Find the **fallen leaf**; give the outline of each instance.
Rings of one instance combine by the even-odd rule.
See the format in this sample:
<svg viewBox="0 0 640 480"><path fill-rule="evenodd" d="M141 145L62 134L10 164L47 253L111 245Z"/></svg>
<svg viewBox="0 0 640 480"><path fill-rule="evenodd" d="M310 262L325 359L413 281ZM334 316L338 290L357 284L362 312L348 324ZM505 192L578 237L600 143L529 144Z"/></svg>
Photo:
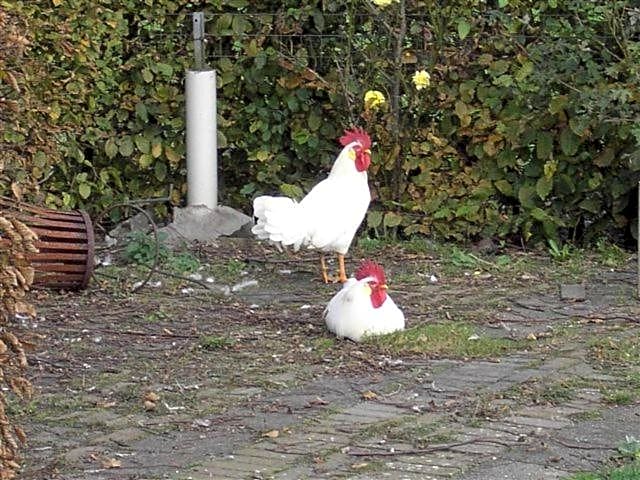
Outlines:
<svg viewBox="0 0 640 480"><path fill-rule="evenodd" d="M360 463L352 464L351 467L353 469L361 469L367 467L369 464L365 462Z"/></svg>
<svg viewBox="0 0 640 480"><path fill-rule="evenodd" d="M277 430L271 430L267 432L266 432L261 436L271 438L276 438L278 437L280 432Z"/></svg>
<svg viewBox="0 0 640 480"><path fill-rule="evenodd" d="M372 400L378 398L378 395L374 392L370 390L367 390L361 394L363 399L368 400Z"/></svg>
<svg viewBox="0 0 640 480"><path fill-rule="evenodd" d="M102 459L101 460L102 466L107 469L116 468L120 468L122 465L121 461L114 458L104 458Z"/></svg>
<svg viewBox="0 0 640 480"><path fill-rule="evenodd" d="M533 333L529 333L526 338L528 340L537 340L537 338L535 334Z"/></svg>
<svg viewBox="0 0 640 480"><path fill-rule="evenodd" d="M96 407L101 408L110 408L115 406L117 402L113 401L97 401L96 403Z"/></svg>
<svg viewBox="0 0 640 480"><path fill-rule="evenodd" d="M173 332L167 328L163 328L162 331L164 334L173 336L174 334L174 332Z"/></svg>
<svg viewBox="0 0 640 480"><path fill-rule="evenodd" d="M150 392L146 392L143 398L147 401L154 402L154 403L158 401L160 398L160 396L156 393L152 391L148 391Z"/></svg>
<svg viewBox="0 0 640 480"><path fill-rule="evenodd" d="M145 400L143 404L144 408L148 411L152 411L156 409L157 407L156 403L148 400Z"/></svg>
<svg viewBox="0 0 640 480"><path fill-rule="evenodd" d="M328 405L329 403L329 402L319 397L316 397L316 398L308 403L311 405L317 405L321 406Z"/></svg>

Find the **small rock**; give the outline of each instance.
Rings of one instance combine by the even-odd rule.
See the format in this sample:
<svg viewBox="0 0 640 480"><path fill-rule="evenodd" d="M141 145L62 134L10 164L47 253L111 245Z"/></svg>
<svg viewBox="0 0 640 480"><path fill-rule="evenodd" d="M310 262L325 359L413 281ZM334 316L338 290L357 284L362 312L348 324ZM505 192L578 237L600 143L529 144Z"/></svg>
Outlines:
<svg viewBox="0 0 640 480"><path fill-rule="evenodd" d="M584 285L578 284L561 284L560 287L560 298L564 300L583 301L586 299L586 291Z"/></svg>
<svg viewBox="0 0 640 480"><path fill-rule="evenodd" d="M232 286L231 289L232 292L236 292L246 288L249 287L253 286L258 285L258 281L256 280L247 280L240 282Z"/></svg>

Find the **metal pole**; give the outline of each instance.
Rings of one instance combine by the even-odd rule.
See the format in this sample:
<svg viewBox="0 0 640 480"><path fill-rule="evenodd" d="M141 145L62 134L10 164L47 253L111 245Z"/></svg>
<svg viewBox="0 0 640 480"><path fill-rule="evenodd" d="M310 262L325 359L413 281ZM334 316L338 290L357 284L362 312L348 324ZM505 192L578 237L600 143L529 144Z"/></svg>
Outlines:
<svg viewBox="0 0 640 480"><path fill-rule="evenodd" d="M217 135L216 112L216 71L205 67L202 43L204 36L204 16L201 11L193 15L195 60L195 69L186 71L185 91L186 103L186 152L187 174L187 202L189 206L203 205L213 210L217 205Z"/></svg>
<svg viewBox="0 0 640 480"><path fill-rule="evenodd" d="M204 48L203 44L205 36L205 21L203 12L194 12L192 19L193 36L194 46L194 70L200 70L204 68Z"/></svg>

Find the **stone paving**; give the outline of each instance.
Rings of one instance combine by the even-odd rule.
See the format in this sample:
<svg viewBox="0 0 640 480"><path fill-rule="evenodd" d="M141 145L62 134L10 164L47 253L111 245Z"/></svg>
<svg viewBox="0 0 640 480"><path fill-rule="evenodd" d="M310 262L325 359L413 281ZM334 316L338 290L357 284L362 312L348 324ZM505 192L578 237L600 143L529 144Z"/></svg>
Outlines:
<svg viewBox="0 0 640 480"><path fill-rule="evenodd" d="M619 385L620 379L615 373L596 369L586 356L589 337L605 322L615 327L610 334L632 339L639 331L628 319L639 318L640 309L636 301L619 301L619 295L604 287L623 282L629 293L631 275L614 274L606 282L585 289L587 300L577 302L552 292L507 299L504 307L497 309L488 331L522 335L547 331L569 320L579 323L582 334L569 342L560 342L546 349L508 354L496 359L464 360L418 358L385 358L386 367L344 375L317 364L290 374L285 367L274 373L262 373L264 382L222 388L215 378L215 370L192 388L178 378L178 392L198 404L225 405L224 410L195 415L166 399L163 410L150 417L149 412L84 408L105 401L100 388L66 387L77 399L58 417L27 426L31 441L30 462L25 479L163 479L186 480L223 479L322 479L326 478L424 480L560 479L580 470L592 470L613 456L626 434L640 436L640 406L612 406L602 394L602 385ZM543 401L525 393L573 382L572 394ZM136 382L120 380L109 385L109 394L125 399ZM48 403L69 401L50 388ZM238 305L251 304L263 291L239 301ZM349 346L347 354L357 357L361 352ZM162 349L156 348L153 355L161 355ZM287 356L284 350L273 357Z"/></svg>
<svg viewBox="0 0 640 480"><path fill-rule="evenodd" d="M516 386L533 378L544 378L548 381L570 378L578 373L584 377L585 365L573 357L555 357L530 369L531 358L519 355L502 359L499 363L475 362L451 366L431 378L431 383L419 385L403 384L402 392L395 394L391 405L382 400L363 401L302 425L289 425L289 433L272 440L262 440L235 450L230 454L214 456L178 478L206 479L217 478L336 478L375 479L380 478L425 479L434 478L487 479L562 478L570 473L562 469L569 461L573 470L578 466L588 467L592 463L552 456L555 449L531 462L531 453L549 449L548 445L565 438L564 444L575 442L577 449L589 447L591 440L566 433L568 429L581 426L574 419L576 415L604 407L599 393L589 389L580 390L576 398L558 405L532 406L506 410L506 415L485 420L471 427L459 424L449 413L453 401L459 408L472 404L475 398ZM442 431L449 429L454 433L445 444L460 444L439 452L419 453L411 444L388 441L384 433L384 425L390 421L410 425L430 425ZM640 420L638 409L628 408L632 423L620 431L598 436L609 449L596 449L600 461L611 454L612 446L625 439L623 434L639 430ZM526 451L529 461L526 465L515 460L504 461ZM354 455L364 451L379 453L364 461ZM369 462L375 467L375 473L357 472L369 468Z"/></svg>

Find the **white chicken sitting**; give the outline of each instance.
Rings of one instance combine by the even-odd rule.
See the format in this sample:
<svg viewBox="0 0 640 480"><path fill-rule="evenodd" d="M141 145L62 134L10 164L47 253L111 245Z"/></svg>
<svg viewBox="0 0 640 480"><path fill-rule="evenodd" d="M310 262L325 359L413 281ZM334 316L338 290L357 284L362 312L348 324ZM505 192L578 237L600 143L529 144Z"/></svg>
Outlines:
<svg viewBox="0 0 640 480"><path fill-rule="evenodd" d="M384 272L381 266L371 261L364 261L355 274L355 278L351 278L344 284L342 289L330 300L324 312L324 318L328 329L339 337L346 337L358 343L364 336L385 334L404 329L405 323L405 316L387 293L387 286Z"/></svg>
<svg viewBox="0 0 640 480"><path fill-rule="evenodd" d="M370 155L371 141L369 135L362 129L345 130L339 141L343 148L335 161L328 177L316 185L299 203L287 197L259 196L253 202L254 216L258 219L251 231L260 239L267 239L282 245L292 245L295 251L304 246L325 252L338 252L339 268L338 281L343 282L347 280L344 264L344 256L347 252L355 234L367 211L370 201L367 172L371 160ZM320 259L323 280L327 284L331 279L328 275L323 253Z"/></svg>

